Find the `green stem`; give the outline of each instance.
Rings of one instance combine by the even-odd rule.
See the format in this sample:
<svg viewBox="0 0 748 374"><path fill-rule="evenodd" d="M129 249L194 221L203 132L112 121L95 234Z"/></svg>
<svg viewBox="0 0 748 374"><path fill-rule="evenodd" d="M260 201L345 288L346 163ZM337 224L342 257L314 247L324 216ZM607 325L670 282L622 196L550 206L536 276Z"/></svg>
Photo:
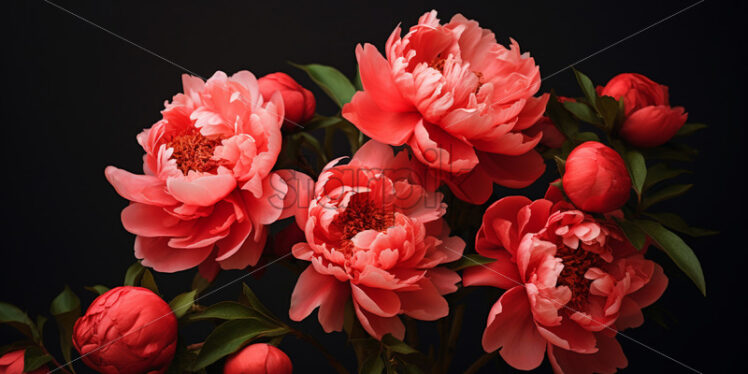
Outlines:
<svg viewBox="0 0 748 374"><path fill-rule="evenodd" d="M484 366L493 359L495 358L498 353L498 350L493 352L484 354L475 361L463 374L472 374L477 373L478 370Z"/></svg>

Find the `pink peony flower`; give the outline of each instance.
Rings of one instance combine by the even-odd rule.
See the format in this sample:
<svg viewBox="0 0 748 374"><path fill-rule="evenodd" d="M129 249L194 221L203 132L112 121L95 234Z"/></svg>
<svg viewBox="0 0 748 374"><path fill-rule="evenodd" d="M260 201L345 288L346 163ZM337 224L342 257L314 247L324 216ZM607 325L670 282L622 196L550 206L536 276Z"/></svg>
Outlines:
<svg viewBox="0 0 748 374"><path fill-rule="evenodd" d="M74 346L81 355L84 363L98 372L106 374L137 374L141 373L158 374L166 372L176 352L177 340L177 320L168 304L153 292L145 288L125 286L115 288L97 297L89 307L84 316L80 317L75 323L72 340Z"/></svg>
<svg viewBox="0 0 748 374"><path fill-rule="evenodd" d="M22 374L26 373L31 374L41 374L48 373L49 369L44 366L29 372L24 372L24 362L25 348L20 350L15 350L0 356L0 374Z"/></svg>
<svg viewBox="0 0 748 374"><path fill-rule="evenodd" d="M455 15L449 23L441 25L434 10L423 15L403 38L399 26L395 29L385 45L385 59L372 44L358 45L356 52L364 91L357 92L350 103L344 106L342 115L372 139L391 145L409 144L419 161L426 165L463 200L475 203L485 202L491 194L493 183L515 188L525 187L537 179L546 169L541 156L533 149L543 135L528 136L522 131L535 124L544 111L548 96L534 97L540 86L539 68L527 53L521 54L517 43L512 39L509 49L497 43L494 34L461 15Z"/></svg>
<svg viewBox="0 0 748 374"><path fill-rule="evenodd" d="M476 249L480 254L498 260L490 264L466 269L463 275L463 285L468 286L487 285L507 290L491 308L482 340L483 348L489 352L499 349L502 357L516 369L530 370L540 365L546 353L556 373L610 373L626 366L627 361L615 337L617 331L641 325L643 321L641 309L651 304L661 296L668 282L660 266L647 259L629 244L615 225L592 217L564 202L554 203L544 199L533 201L521 196L502 198L487 209L476 240Z"/></svg>
<svg viewBox="0 0 748 374"><path fill-rule="evenodd" d="M224 367L223 374L292 374L292 364L290 358L281 350L274 346L263 343L258 343L247 346L235 354L228 358Z"/></svg>
<svg viewBox="0 0 748 374"><path fill-rule="evenodd" d="M121 212L124 228L136 235L135 254L145 265L162 272L173 272L188 269L203 263L201 270L210 277L217 272L216 262L222 269L239 269L256 264L262 252L267 236L266 225L294 213L291 205L298 190L309 177L289 170L271 172L281 148L281 126L284 118L283 103L280 94L273 95L266 103L260 95L255 77L249 71L241 71L228 78L223 72L216 72L206 83L196 77L182 75L184 91L165 104L161 120L138 135L138 141L145 151L144 162L144 175L136 175L111 166L105 169L106 177L119 194L132 202Z"/></svg>
<svg viewBox="0 0 748 374"><path fill-rule="evenodd" d="M447 210L440 193L428 192L419 180L423 167L409 159L406 150L394 156L390 147L370 140L358 151L349 164L336 166L337 160L328 165L317 181L305 221L306 242L297 244L291 249L296 258L312 262L299 278L292 295L289 316L296 321L304 320L315 308L320 307L318 318L326 332L342 330L346 301L352 299L356 314L364 329L377 339L388 333L400 339L404 336L404 327L398 315L403 313L415 319L434 321L449 314L448 304L442 295L456 291L456 283L460 281L458 274L439 265L460 259L465 244L459 237L449 237L449 229L441 217Z"/></svg>

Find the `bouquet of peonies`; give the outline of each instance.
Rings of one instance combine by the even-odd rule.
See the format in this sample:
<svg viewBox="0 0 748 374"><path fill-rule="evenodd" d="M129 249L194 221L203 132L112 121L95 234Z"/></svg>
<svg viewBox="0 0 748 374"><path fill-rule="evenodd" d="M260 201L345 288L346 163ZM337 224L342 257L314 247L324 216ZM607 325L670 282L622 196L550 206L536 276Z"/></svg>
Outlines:
<svg viewBox="0 0 748 374"><path fill-rule="evenodd" d="M521 371L538 368L546 358L556 373L611 373L628 365L618 340L619 332L643 324L642 310L657 301L669 283L661 265L647 257L649 251L662 251L705 293L704 277L697 257L679 235L702 236L713 232L688 226L677 214L658 212L655 204L686 192L692 185L672 184L671 179L688 171L671 165L688 163L696 152L676 140L706 126L687 122L684 108L670 106L667 87L639 74L620 74L601 87L576 70L581 95L567 97L539 92L542 76L533 58L512 39L507 47L497 42L493 33L458 14L442 24L434 10L423 15L404 35L398 25L381 50L369 43L355 47L359 74L351 81L334 68L317 64L297 65L341 108L332 116L315 114L315 97L284 72L257 78L247 70L228 75L219 71L207 80L184 74L182 91L166 102L159 121L136 136L145 153L142 175L109 166L104 174L119 195L131 202L121 213L123 228L135 235L134 254L138 261L128 269L123 285L112 289L99 285L88 288L101 295L84 311L76 294L67 287L52 303L50 311L60 330L61 357L56 357L44 346L44 316L33 319L17 307L0 302L0 322L18 328L28 338L0 350L0 373L74 372L73 365L82 363L101 373L170 373L220 371L227 373L291 373L293 360L279 348L286 337L298 338L319 349L338 373L349 371L313 337L294 325L314 314L326 333L344 331L356 355L359 373L442 373L463 369L450 366L465 307L464 294L475 289L499 289L486 316L481 344L486 353L467 369L472 374L496 355ZM213 282L222 270L243 270L235 281L280 262L292 270L290 309L270 311L246 284L239 298L206 305L203 298L225 286ZM165 302L151 272L170 273L197 268L188 290ZM542 198L525 197L522 191L546 172L546 161L557 166L558 176ZM439 342L418 342L418 321L439 321ZM185 341L178 331L194 324L211 326L210 332L197 342ZM333 144L343 135L349 144L350 156L334 158ZM494 185L517 189L512 196L494 197Z"/></svg>

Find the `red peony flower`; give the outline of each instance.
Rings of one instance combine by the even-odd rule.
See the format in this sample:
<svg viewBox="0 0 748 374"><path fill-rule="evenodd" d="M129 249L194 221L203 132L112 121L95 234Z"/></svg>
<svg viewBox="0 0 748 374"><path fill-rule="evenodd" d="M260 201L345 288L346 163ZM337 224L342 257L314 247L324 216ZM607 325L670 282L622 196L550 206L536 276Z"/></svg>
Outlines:
<svg viewBox="0 0 748 374"><path fill-rule="evenodd" d="M292 363L288 356L282 351L274 346L262 343L250 345L228 358L223 371L224 374L292 374Z"/></svg>
<svg viewBox="0 0 748 374"><path fill-rule="evenodd" d="M618 75L609 81L604 88L598 87L598 93L602 95L611 96L617 99L623 98L626 118L620 130L620 136L633 145L641 147L652 147L662 145L673 137L686 121L687 117L683 107L670 107L668 91L668 87L657 83L640 74L630 73L626 73Z"/></svg>
<svg viewBox="0 0 748 374"><path fill-rule="evenodd" d="M606 213L617 209L624 205L630 196L631 180L624 161L616 151L598 142L588 141L576 147L569 155L565 164L565 170L562 181L564 191L574 205L587 212Z"/></svg>
<svg viewBox="0 0 748 374"><path fill-rule="evenodd" d="M422 166L410 160L405 150L394 156L390 147L370 140L356 154L348 165L335 165L337 160L328 165L317 181L304 226L307 241L293 246L294 257L312 262L299 278L292 295L289 316L296 321L304 320L315 308L320 307L318 318L325 331L342 330L345 305L350 297L359 320L366 331L377 339L388 333L400 339L404 336L404 327L398 315L403 313L415 319L434 320L448 315L448 304L442 295L456 291L456 284L460 279L456 272L437 266L460 259L465 244L459 237L449 237L449 229L441 217L447 210L440 193L428 192L420 180Z"/></svg>
<svg viewBox="0 0 748 374"><path fill-rule="evenodd" d="M239 269L256 264L262 252L267 236L266 225L294 212L289 208L295 197L295 192L308 177L289 170L271 172L281 148L281 127L284 111L280 93L273 95L267 103L263 100L254 77L250 72L242 71L230 77L219 71L206 82L188 75L183 76L184 93L177 94L162 112L163 118L150 128L143 131L137 138L146 153L144 157L144 175L137 175L109 166L105 172L107 178L120 195L132 202L121 214L124 228L136 235L135 254L145 265L162 272L174 272L194 267L202 263L209 269L217 262L223 269ZM205 270L205 274L215 275L215 271Z"/></svg>
<svg viewBox="0 0 748 374"><path fill-rule="evenodd" d="M386 44L384 58L372 44L358 45L356 52L364 91L357 92L350 103L344 106L342 115L372 139L391 145L409 144L419 161L426 165L461 199L475 203L485 202L491 194L493 183L515 188L525 187L537 179L546 169L541 156L533 149L543 135L528 136L522 131L535 124L544 111L548 96L534 97L540 86L539 69L527 53L521 54L517 43L512 39L510 49L498 44L493 33L461 15L455 15L449 23L441 25L434 10L423 15L404 37L400 38L400 27L395 29Z"/></svg>
<svg viewBox="0 0 748 374"><path fill-rule="evenodd" d="M48 373L49 369L44 366L29 372L25 372L24 369L25 361L24 363L25 348L7 353L4 355L0 356L0 374L21 374L25 373L32 374L41 374Z"/></svg>
<svg viewBox="0 0 748 374"><path fill-rule="evenodd" d="M75 322L73 336L73 344L81 356L84 363L93 369L105 374L137 374L144 373L155 374L164 373L170 364L175 353L177 336L177 321L168 304L148 289L137 287L117 287L97 297L89 307L85 314Z"/></svg>
<svg viewBox="0 0 748 374"><path fill-rule="evenodd" d="M492 264L465 269L462 282L466 286L488 285L507 290L491 308L482 340L483 348L489 352L499 349L502 357L515 368L529 371L540 365L546 353L556 373L572 373L612 372L627 365L627 361L615 337L617 331L641 325L643 321L641 309L651 304L660 297L667 285L667 280L660 266L647 259L627 241L614 223L598 220L562 201L556 203L543 199L533 201L521 196L510 196L497 201L486 210L476 241L476 249L480 255L496 259Z"/></svg>
<svg viewBox="0 0 748 374"><path fill-rule="evenodd" d="M281 94L283 100L285 111L285 119L283 126L283 130L290 130L299 129L301 124L311 119L315 115L316 102L312 92L303 87L292 78L285 73L277 72L261 77L258 81L259 90L265 100L269 101L276 91Z"/></svg>

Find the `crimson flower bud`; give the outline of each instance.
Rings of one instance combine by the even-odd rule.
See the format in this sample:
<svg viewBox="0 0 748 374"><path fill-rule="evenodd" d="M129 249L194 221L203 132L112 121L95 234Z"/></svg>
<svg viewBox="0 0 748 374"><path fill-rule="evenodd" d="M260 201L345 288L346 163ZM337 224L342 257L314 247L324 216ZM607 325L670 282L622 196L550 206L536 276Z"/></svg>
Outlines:
<svg viewBox="0 0 748 374"><path fill-rule="evenodd" d="M172 360L176 350L177 330L177 321L168 304L153 292L144 288L127 286L114 288L95 299L84 315L76 321L73 334L73 344L82 357L85 364L101 373L108 374L135 374L139 373L160 374L166 371Z"/></svg>
<svg viewBox="0 0 748 374"><path fill-rule="evenodd" d="M229 358L224 367L224 374L292 374L292 363L288 356L282 351L274 346L262 343L248 345L240 351Z"/></svg>
<svg viewBox="0 0 748 374"><path fill-rule="evenodd" d="M270 74L258 79L259 90L265 100L269 100L272 95L278 91L281 95L283 100L285 111L285 120L283 126L283 130L289 130L298 129L298 125L302 124L310 119L314 116L316 105L315 99L311 91L306 89L285 73L278 72Z"/></svg>
<svg viewBox="0 0 748 374"><path fill-rule="evenodd" d="M623 160L617 152L601 143L594 141L588 141L575 148L568 157L565 164L565 170L562 181L564 191L573 204L580 209L588 212L605 213L620 208L629 198L631 186L631 181L627 169Z"/></svg>
<svg viewBox="0 0 748 374"><path fill-rule="evenodd" d="M624 100L624 110L626 118L619 133L621 137L631 144L640 147L652 147L662 145L674 136L687 120L687 115L682 107L671 107L669 101L668 87L657 83L643 75L632 73L626 73L618 75L609 81L605 87L599 88L599 94Z"/></svg>

